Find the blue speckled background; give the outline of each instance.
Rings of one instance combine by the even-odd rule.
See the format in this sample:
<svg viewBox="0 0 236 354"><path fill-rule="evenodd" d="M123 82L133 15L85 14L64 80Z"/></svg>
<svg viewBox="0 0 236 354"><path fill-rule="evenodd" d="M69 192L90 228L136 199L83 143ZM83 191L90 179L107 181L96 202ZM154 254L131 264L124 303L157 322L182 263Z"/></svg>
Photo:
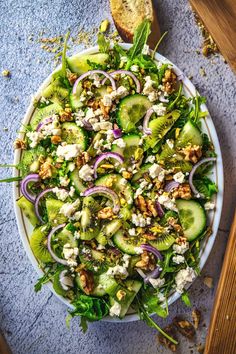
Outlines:
<svg viewBox="0 0 236 354"><path fill-rule="evenodd" d="M51 354L78 353L83 354L156 353L168 353L156 342L156 332L141 322L126 324L96 323L92 324L89 331L83 335L78 325L78 319L73 319L70 331L65 326L66 307L45 288L41 292L36 294L33 289L37 276L24 251L18 233L13 208L11 185L3 184L0 190L0 225L1 229L0 256L0 319L1 328L9 343L14 354ZM214 120L222 148L225 174L225 199L221 223L216 243L201 276L195 282L190 291L193 304L203 311L203 321L193 343L187 342L182 338L179 353L197 353L196 345L204 342L214 298L214 294L219 275L236 197L236 147L235 143L236 127L235 105L236 87L235 76L220 56L209 60L195 53L200 46L201 38L199 30L196 26L187 0L167 0L158 2L158 15L162 32L168 29L169 35L160 48L160 52L179 66L187 76L193 76L192 80L202 94L207 97L209 109ZM89 30L95 27L106 17L110 18L108 0L53 0L49 1L43 0L28 1L24 0L0 0L0 71L7 69L11 71L11 78L0 77L0 135L1 163L13 161L12 144L29 103L31 94L35 92L40 84L51 71L54 65L49 60L51 55L41 49L39 43L28 39L30 35L34 34L33 38L37 38L40 31L45 30L47 37L66 33L68 28ZM165 321L158 321L160 325L167 324L176 313L190 315L190 310L177 301L170 309L170 318ZM203 283L204 275L211 275L214 280L214 289L209 289ZM0 170L1 177L10 176L12 171ZM204 68L206 76L201 76L200 67ZM79 46L70 49L74 51L83 48Z"/></svg>

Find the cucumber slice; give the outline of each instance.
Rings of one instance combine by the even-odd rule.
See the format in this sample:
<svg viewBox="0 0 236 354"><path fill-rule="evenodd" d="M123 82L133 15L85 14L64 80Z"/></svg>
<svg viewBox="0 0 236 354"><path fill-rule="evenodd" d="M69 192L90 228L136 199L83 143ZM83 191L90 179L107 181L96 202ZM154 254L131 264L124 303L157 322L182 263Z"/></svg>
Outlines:
<svg viewBox="0 0 236 354"><path fill-rule="evenodd" d="M98 54L93 54L83 55L77 54L73 56L67 58L67 62L70 70L75 73L77 73L80 75L86 72L91 69L90 65L88 64L88 60L91 62L102 65L105 65L109 58L109 55L105 53L96 53Z"/></svg>
<svg viewBox="0 0 236 354"><path fill-rule="evenodd" d="M120 229L122 225L122 221L119 219L115 219L103 226L103 227L96 239L97 239L97 242L105 246L108 242L108 238L109 239Z"/></svg>
<svg viewBox="0 0 236 354"><path fill-rule="evenodd" d="M182 227L184 232L184 236L190 241L194 240L197 237L203 232L206 226L206 214L204 209L199 203L194 200L182 200L180 199L175 201L178 209L180 221Z"/></svg>
<svg viewBox="0 0 236 354"><path fill-rule="evenodd" d="M71 172L70 176L70 180L72 185L75 189L78 194L81 194L79 193L83 192L88 188L82 183L84 182L80 179L79 175L79 171L80 170L76 169L75 170Z"/></svg>
<svg viewBox="0 0 236 354"><path fill-rule="evenodd" d="M47 199L46 200L46 208L48 217L48 221L50 222L53 227L61 224L67 221L67 218L64 216L66 215L61 214L60 211L61 207L65 204L62 201L54 199L55 198L49 198Z"/></svg>
<svg viewBox="0 0 236 354"><path fill-rule="evenodd" d="M133 199L133 193L131 185L127 182L125 185L121 183L122 177L121 175L117 174L110 174L102 176L95 183L96 186L105 186L110 188L116 192L119 196L122 194L126 200L129 207L133 206L132 205Z"/></svg>
<svg viewBox="0 0 236 354"><path fill-rule="evenodd" d="M82 151L86 150L88 140L87 133L80 127L79 127L74 123L67 122L62 124L62 141L65 141L69 144L78 144L80 147Z"/></svg>
<svg viewBox="0 0 236 354"><path fill-rule="evenodd" d="M22 208L22 211L24 214L29 220L32 225L35 226L39 223L39 221L35 213L35 209L33 203L32 203L29 201L23 196L21 196L17 201L16 203L21 210Z"/></svg>
<svg viewBox="0 0 236 354"><path fill-rule="evenodd" d="M62 109L62 107L61 105L57 103L53 103L53 104L47 106L43 108L36 108L36 109L31 119L30 123L33 130L35 130L38 125L40 121L54 114L55 114L59 113Z"/></svg>
<svg viewBox="0 0 236 354"><path fill-rule="evenodd" d="M119 284L117 282L114 278L115 277L110 276L105 273L104 273L99 276L98 282L103 288L105 292L109 295L114 295L117 291L118 287L119 289Z"/></svg>
<svg viewBox="0 0 236 354"><path fill-rule="evenodd" d="M145 140L147 147L149 147L154 148L157 143L161 141L163 138L168 132L177 120L181 114L177 111L172 111L164 116L151 120L149 124L149 128L151 129L152 133L152 134L145 139Z"/></svg>
<svg viewBox="0 0 236 354"><path fill-rule="evenodd" d="M114 243L121 251L130 255L134 255L138 254L136 248L138 245L137 243L136 245L132 238L126 237L125 238L123 231L119 230L113 237L113 241Z"/></svg>
<svg viewBox="0 0 236 354"><path fill-rule="evenodd" d="M112 152L114 152L118 153L124 157L125 163L126 164L130 164L130 159L135 156L134 155L134 154L138 147L139 149L140 136L137 134L131 134L127 135L124 135L122 138L125 144L125 147L123 148L118 147L116 144L112 144Z"/></svg>
<svg viewBox="0 0 236 354"><path fill-rule="evenodd" d="M140 281L134 280L128 280L124 282L124 287L122 287L122 289L126 294L124 298L120 301L118 300L116 296L114 297L110 297L110 303L112 306L115 302L115 301L119 303L121 305L121 309L119 317L122 318L125 316L131 305L137 293L138 293L142 286L142 284Z"/></svg>
<svg viewBox="0 0 236 354"><path fill-rule="evenodd" d="M189 120L184 126L182 130L176 143L176 146L179 147L184 147L189 144L193 145L197 145L202 146L203 142L201 132L197 126L194 122Z"/></svg>
<svg viewBox="0 0 236 354"><path fill-rule="evenodd" d="M73 235L71 231L67 229L67 226L61 230L59 233L52 238L52 240L57 239L57 244L61 246L63 249L63 246L67 243L68 243L73 247L77 247L78 245L78 240L74 239Z"/></svg>
<svg viewBox="0 0 236 354"><path fill-rule="evenodd" d="M126 132L130 132L136 129L136 123L137 123L143 118L147 111L151 106L152 105L148 98L147 97L140 94L137 94L123 98L119 104L117 116L118 123L122 129Z"/></svg>

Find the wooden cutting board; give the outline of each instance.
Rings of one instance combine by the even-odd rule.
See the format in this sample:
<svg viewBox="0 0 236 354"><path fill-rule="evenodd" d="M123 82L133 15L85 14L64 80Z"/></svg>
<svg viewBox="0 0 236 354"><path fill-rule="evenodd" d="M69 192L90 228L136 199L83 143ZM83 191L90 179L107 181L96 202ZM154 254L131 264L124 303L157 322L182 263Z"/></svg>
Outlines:
<svg viewBox="0 0 236 354"><path fill-rule="evenodd" d="M217 290L209 329L204 354L236 354L236 214L235 212L234 220L231 229L229 237L223 265Z"/></svg>
<svg viewBox="0 0 236 354"><path fill-rule="evenodd" d="M196 12L215 41L222 54L231 67L236 73L236 0L190 0L190 2L195 12Z"/></svg>

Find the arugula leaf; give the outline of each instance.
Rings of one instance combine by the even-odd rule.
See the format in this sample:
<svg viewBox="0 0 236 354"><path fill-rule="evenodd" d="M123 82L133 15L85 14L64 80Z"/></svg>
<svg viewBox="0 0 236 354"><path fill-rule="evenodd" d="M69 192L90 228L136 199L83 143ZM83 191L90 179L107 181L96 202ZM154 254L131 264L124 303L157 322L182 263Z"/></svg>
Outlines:
<svg viewBox="0 0 236 354"><path fill-rule="evenodd" d="M133 46L129 49L128 54L129 57L131 61L137 56L141 54L145 44L146 44L148 37L150 33L151 23L149 20L145 19L137 28L134 33Z"/></svg>
<svg viewBox="0 0 236 354"><path fill-rule="evenodd" d="M92 62L89 60L87 60L88 65L90 66L92 70L106 70L106 66L108 65L105 64L103 65L98 63Z"/></svg>
<svg viewBox="0 0 236 354"><path fill-rule="evenodd" d="M105 38L104 34L100 33L98 33L98 36L97 43L99 47L99 52L104 53L108 53L109 51L110 45L110 41Z"/></svg>
<svg viewBox="0 0 236 354"><path fill-rule="evenodd" d="M11 177L0 180L0 183L5 182L10 183L16 181L21 181L22 179L22 177L18 176L20 177Z"/></svg>
<svg viewBox="0 0 236 354"><path fill-rule="evenodd" d="M51 271L50 273L49 271L46 273L40 278L38 280L34 286L35 293L36 292L37 292L41 290L43 284L44 284L50 281L52 277Z"/></svg>
<svg viewBox="0 0 236 354"><path fill-rule="evenodd" d="M148 70L153 70L153 71L157 70L156 63L152 60L150 56L142 54L136 56L132 62L132 64L136 64L142 68Z"/></svg>
<svg viewBox="0 0 236 354"><path fill-rule="evenodd" d="M186 306L190 307L192 306L191 301L188 294L186 290L182 293L181 298L182 300Z"/></svg>
<svg viewBox="0 0 236 354"><path fill-rule="evenodd" d="M160 44L164 38L168 33L168 31L164 32L159 40L156 45L154 49L151 57L152 57L153 60L155 57L155 55L157 51Z"/></svg>
<svg viewBox="0 0 236 354"><path fill-rule="evenodd" d="M206 176L202 176L200 177L202 178L193 180L193 183L194 185L201 194L207 199L211 199L212 195L218 192L218 188L216 184L207 177Z"/></svg>
<svg viewBox="0 0 236 354"><path fill-rule="evenodd" d="M86 317L81 316L80 324L81 330L82 328L83 333L87 333L86 332L88 328L88 322L86 318Z"/></svg>
<svg viewBox="0 0 236 354"><path fill-rule="evenodd" d="M73 316L72 317L76 316L80 316L85 318L90 321L95 321L100 320L105 316L108 314L109 308L106 302L102 299L89 296L82 294L80 294L78 298L72 303L75 307L75 309L69 313Z"/></svg>
<svg viewBox="0 0 236 354"><path fill-rule="evenodd" d="M53 78L57 78L60 77L64 79L66 78L67 61L66 57L67 45L70 34L70 32L68 31L65 36L65 39L62 54L62 66L60 70L56 72L53 76Z"/></svg>
<svg viewBox="0 0 236 354"><path fill-rule="evenodd" d="M174 344L176 344L177 346L178 342L176 340L171 337L166 333L157 325L150 316L142 303L138 297L139 296L136 296L136 300L138 305L138 311L140 318L141 319L149 326L156 329L165 337Z"/></svg>

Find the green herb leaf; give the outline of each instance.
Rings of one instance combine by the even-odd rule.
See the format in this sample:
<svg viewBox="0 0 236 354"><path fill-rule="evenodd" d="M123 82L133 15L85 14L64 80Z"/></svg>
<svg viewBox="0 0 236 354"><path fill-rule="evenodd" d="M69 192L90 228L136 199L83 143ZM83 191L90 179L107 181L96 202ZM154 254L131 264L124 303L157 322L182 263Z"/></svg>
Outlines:
<svg viewBox="0 0 236 354"><path fill-rule="evenodd" d="M149 20L146 19L139 25L135 31L134 36L133 42L133 46L129 49L128 54L131 61L137 56L141 54L145 44L146 44L148 37L150 33L151 24Z"/></svg>
<svg viewBox="0 0 236 354"><path fill-rule="evenodd" d="M20 177L13 177L7 178L0 180L0 183L5 182L10 183L16 181L21 181L22 179L22 177L18 176Z"/></svg>
<svg viewBox="0 0 236 354"><path fill-rule="evenodd" d="M83 333L87 333L86 332L88 328L88 322L86 318L86 317L81 316L80 324L81 330L82 328Z"/></svg>
<svg viewBox="0 0 236 354"><path fill-rule="evenodd" d="M185 290L183 294L181 296L182 301L183 301L186 306L190 307L192 306L191 301L188 294L186 290Z"/></svg>
<svg viewBox="0 0 236 354"><path fill-rule="evenodd" d="M50 272L45 273L41 278L40 277L34 286L35 293L36 292L37 292L41 290L43 284L47 283L52 278L52 274L51 276Z"/></svg>
<svg viewBox="0 0 236 354"><path fill-rule="evenodd" d="M99 47L99 51L102 53L107 53L109 52L110 44L109 40L106 40L105 36L103 35L105 34L99 33L98 36L97 43Z"/></svg>
<svg viewBox="0 0 236 354"><path fill-rule="evenodd" d="M80 294L78 298L72 303L75 307L75 309L69 313L73 316L71 317L77 316L81 316L85 318L90 321L94 321L102 319L102 318L108 314L108 310L109 310L107 303L102 299Z"/></svg>
<svg viewBox="0 0 236 354"><path fill-rule="evenodd" d="M205 176L201 176L201 179L196 179L193 181L194 185L201 194L207 199L211 199L212 195L218 192L218 188L216 184L207 177Z"/></svg>
<svg viewBox="0 0 236 354"><path fill-rule="evenodd" d="M164 32L159 40L156 45L153 51L152 55L152 59L156 58L155 57L155 55L157 51L160 44L164 38L168 33L167 31L165 32Z"/></svg>

